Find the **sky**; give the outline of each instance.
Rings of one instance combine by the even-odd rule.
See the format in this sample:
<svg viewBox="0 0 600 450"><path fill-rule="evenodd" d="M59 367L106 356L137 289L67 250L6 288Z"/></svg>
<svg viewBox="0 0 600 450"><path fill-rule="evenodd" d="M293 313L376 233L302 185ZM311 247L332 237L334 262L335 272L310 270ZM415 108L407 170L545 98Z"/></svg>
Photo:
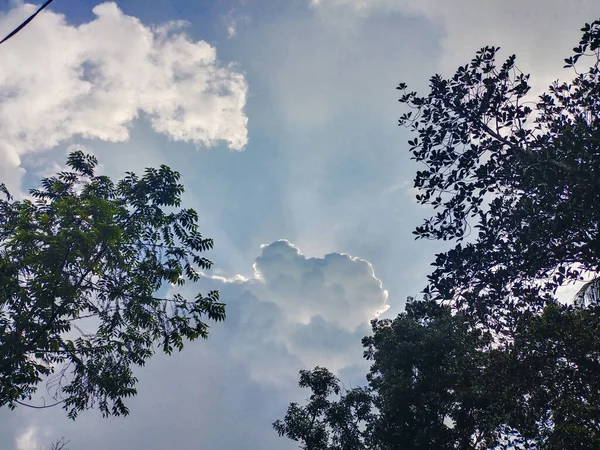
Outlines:
<svg viewBox="0 0 600 450"><path fill-rule="evenodd" d="M19 194L62 166L68 151L78 147L97 155L104 173L117 179L126 171L165 164L182 173L185 206L197 209L203 234L216 240L209 256L216 264L196 287L205 292L218 288L227 307L227 321L212 325L209 340L189 343L182 353L168 357L157 354L146 367L137 370L138 396L129 401L131 416L105 419L96 411L85 412L73 423L61 409L0 409L0 450L40 450L63 435L74 449L283 450L297 448L293 442L277 437L270 424L284 414L289 401L301 401L308 395L297 387L298 370L323 365L335 371L346 387L362 384L369 365L362 358L361 338L369 332L369 321L375 317L393 317L403 309L407 296L417 295L424 286L433 255L444 248L438 243L414 240L411 232L430 211L415 203L411 177L419 167L408 158L407 131L396 126L401 110L395 88L400 81L425 94L431 74L449 75L485 45L501 46L503 57L515 53L520 69L531 74L535 93L555 79L572 75L562 70L563 60L578 41L581 25L597 18L600 11L596 0L454 0L218 0L198 2L175 0L100 2L89 0L57 0L16 36L0 46L0 181ZM0 0L0 35L6 35L37 7L26 2Z"/></svg>

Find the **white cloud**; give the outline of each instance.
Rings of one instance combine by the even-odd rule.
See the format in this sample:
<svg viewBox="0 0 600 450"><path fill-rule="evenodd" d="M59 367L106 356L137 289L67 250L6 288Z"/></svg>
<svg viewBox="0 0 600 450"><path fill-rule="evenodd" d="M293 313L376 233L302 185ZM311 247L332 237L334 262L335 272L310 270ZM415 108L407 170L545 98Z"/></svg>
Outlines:
<svg viewBox="0 0 600 450"><path fill-rule="evenodd" d="M40 449L37 437L37 428L34 426L30 426L20 434L16 437L15 441L16 445L16 450L36 450Z"/></svg>
<svg viewBox="0 0 600 450"><path fill-rule="evenodd" d="M255 269L263 283L268 287L268 298L284 311L287 320L297 323L307 324L314 316L319 316L331 322L350 330L366 323L386 308L387 293L382 287L381 282L375 277L372 265L366 260L339 253L332 253L320 258L307 258L294 246L287 241L280 240L262 248L262 253L256 260Z"/></svg>
<svg viewBox="0 0 600 450"><path fill-rule="evenodd" d="M243 7L244 1L243 0L236 6L231 8L225 13L221 15L221 19L226 29L228 40L236 37L238 30L239 25L248 25L251 21L251 17L247 15L239 12L239 7Z"/></svg>
<svg viewBox="0 0 600 450"><path fill-rule="evenodd" d="M325 0L309 0L311 6L316 7L337 6L345 6L353 8L357 10L363 10L370 9L374 7L380 7L390 3L389 0ZM401 2L405 4L408 2L404 0Z"/></svg>
<svg viewBox="0 0 600 450"><path fill-rule="evenodd" d="M236 24L233 20L227 28L227 33L229 38L232 38L236 36Z"/></svg>
<svg viewBox="0 0 600 450"><path fill-rule="evenodd" d="M212 277L228 307L228 316L223 333L215 327L216 340L229 339L227 347L233 358L243 360L256 380L268 379L274 382L289 381L288 377L295 377L298 369L323 365L337 372L362 363L360 339L369 332L369 321L388 309L387 299L388 295L375 275L372 265L366 260L339 253L328 254L321 258L308 258L288 241L282 240L264 246L254 265L254 276L250 278L238 277L227 280L220 277Z"/></svg>
<svg viewBox="0 0 600 450"><path fill-rule="evenodd" d="M20 157L27 153L46 150L74 136L99 139L114 142L128 140L131 123L141 115L147 115L154 130L176 140L190 141L199 146L211 146L223 141L233 150L242 150L247 142L247 118L244 113L247 85L244 76L231 65L223 65L217 60L215 48L203 41L194 42L181 31L182 22L174 22L155 28L144 25L137 18L125 15L114 2L100 4L94 8L95 19L79 26L68 25L64 16L48 11L41 14L22 31L2 46L0 72L0 176L14 187L20 179ZM0 34L4 35L33 11L34 5L23 4L0 16Z"/></svg>

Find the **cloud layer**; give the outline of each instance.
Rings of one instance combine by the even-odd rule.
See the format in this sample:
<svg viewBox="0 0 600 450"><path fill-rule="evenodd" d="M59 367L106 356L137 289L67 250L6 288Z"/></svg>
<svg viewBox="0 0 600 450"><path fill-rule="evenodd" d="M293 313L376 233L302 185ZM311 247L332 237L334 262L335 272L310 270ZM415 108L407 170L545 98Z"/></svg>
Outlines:
<svg viewBox="0 0 600 450"><path fill-rule="evenodd" d="M20 157L27 153L46 150L74 136L115 142L128 140L131 123L140 116L148 117L153 129L175 140L190 141L199 146L212 146L222 141L235 150L241 150L247 142L247 118L244 113L247 85L244 76L232 66L224 65L217 60L215 48L203 41L194 42L181 31L182 22L171 22L155 28L144 25L137 18L125 15L114 2L100 4L94 8L95 19L78 26L69 25L64 16L50 11L42 13L23 30L0 48L2 63L0 67L0 177L15 188L20 178ZM34 5L24 4L0 16L0 34L6 34L34 10Z"/></svg>
<svg viewBox="0 0 600 450"><path fill-rule="evenodd" d="M415 17L425 17L445 32L441 44L443 49L439 66L442 71L454 71L457 67L469 61L477 50L485 45L501 46L507 55L516 53L522 69L535 75L534 83L538 82L544 87L555 78L562 75L563 58L569 56L571 48L579 41L581 25L597 18L598 14L597 2L593 0L581 0L575 8L569 0L545 0L481 2L469 0L444 1L436 0L308 0L309 5L318 11L335 12L329 16L334 21L341 9L354 12L358 17L395 12ZM423 47L423 43L418 41L411 42L412 46Z"/></svg>

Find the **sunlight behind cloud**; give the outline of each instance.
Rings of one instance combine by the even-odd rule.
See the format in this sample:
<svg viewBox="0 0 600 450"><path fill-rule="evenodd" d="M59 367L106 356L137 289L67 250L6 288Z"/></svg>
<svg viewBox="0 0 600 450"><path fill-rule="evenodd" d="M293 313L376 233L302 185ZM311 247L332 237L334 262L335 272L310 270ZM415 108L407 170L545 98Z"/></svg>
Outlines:
<svg viewBox="0 0 600 450"><path fill-rule="evenodd" d="M261 253L255 260L253 277L248 278L238 275L229 279L218 276L205 276L206 281L210 280L221 293L221 297L227 304L228 317L223 327L214 327L214 341L231 340L226 347L235 359L244 360L255 380L267 380L277 384L294 377L300 368L311 368L317 365L327 365L331 370L338 371L362 363L360 339L369 332L369 321L388 309L388 294L368 261L345 254L333 253L320 257L308 257L286 239L261 246Z"/></svg>

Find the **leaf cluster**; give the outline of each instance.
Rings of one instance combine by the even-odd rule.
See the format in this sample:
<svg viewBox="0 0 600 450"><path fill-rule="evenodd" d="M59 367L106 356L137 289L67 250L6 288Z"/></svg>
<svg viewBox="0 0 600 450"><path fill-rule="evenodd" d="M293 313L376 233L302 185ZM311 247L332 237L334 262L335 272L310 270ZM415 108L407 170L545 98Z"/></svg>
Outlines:
<svg viewBox="0 0 600 450"><path fill-rule="evenodd" d="M426 97L407 91L404 83L398 87L404 92L399 101L413 110L401 116L399 124L410 128L417 137L409 142L412 158L426 167L417 172L414 183L419 203L431 205L437 212L414 231L418 238L456 241L456 245L448 251L437 255L426 291L439 300L451 300L458 307L464 307L499 331L508 325L501 320L504 314L516 309L538 311L552 298L556 288L566 283L581 280L600 271L600 150L600 52L600 20L583 27L583 36L572 63L585 55L590 65L570 82L556 82L535 102L528 98L529 77L517 69L514 54L501 64L496 63L498 47L482 48L470 63L459 68L453 77L446 79L436 74L430 81L430 92Z"/></svg>
<svg viewBox="0 0 600 450"><path fill-rule="evenodd" d="M600 333L600 307L583 309L559 304L548 305L538 317L518 322L510 345L497 345L492 334L478 326L465 314L431 300L409 302L406 311L394 319L372 321L373 334L363 339L366 359L373 361L368 377L368 386L343 391L334 374L322 368L301 372L300 386L313 392L304 407L292 402L283 420L273 423L277 433L298 442L303 449L369 450L467 450L500 449L561 450L567 448L593 449L600 447Z"/></svg>

